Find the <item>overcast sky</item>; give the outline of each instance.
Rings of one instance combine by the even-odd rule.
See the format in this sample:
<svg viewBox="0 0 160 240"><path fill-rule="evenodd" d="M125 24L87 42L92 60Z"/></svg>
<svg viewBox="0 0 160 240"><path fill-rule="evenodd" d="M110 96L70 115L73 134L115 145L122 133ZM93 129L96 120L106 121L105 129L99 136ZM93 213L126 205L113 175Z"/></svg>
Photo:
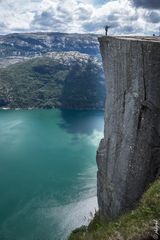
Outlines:
<svg viewBox="0 0 160 240"><path fill-rule="evenodd" d="M110 34L114 34L123 35L132 34L147 35L158 34L160 25L160 0L88 0L0 0L0 34L3 34L15 32L34 32L39 31L70 32L87 33L89 32L100 33L104 32L103 28L105 24L111 25Z"/></svg>

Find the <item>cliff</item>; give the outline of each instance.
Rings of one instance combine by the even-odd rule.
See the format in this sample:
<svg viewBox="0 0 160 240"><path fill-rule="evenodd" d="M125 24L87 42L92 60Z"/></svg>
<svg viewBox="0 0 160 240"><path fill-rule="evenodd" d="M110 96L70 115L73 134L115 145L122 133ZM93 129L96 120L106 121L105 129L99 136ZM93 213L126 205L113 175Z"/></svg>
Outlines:
<svg viewBox="0 0 160 240"><path fill-rule="evenodd" d="M150 183L157 178L160 172L160 38L150 37L101 37L99 39L104 69L107 81L107 86L108 92L105 110L105 125L104 138L101 142L97 153L98 177L98 199L100 216L107 218L114 218L133 208Z"/></svg>
<svg viewBox="0 0 160 240"><path fill-rule="evenodd" d="M155 220L159 221L160 217L160 179L153 181L160 176L160 38L142 37L101 37L99 40L105 74L107 82L107 88L108 90L105 111L105 124L104 139L102 139L97 153L97 158L98 172L97 176L99 212L87 227L83 226L73 231L68 240L100 240L104 239L109 240L140 240L159 239L159 232L154 232L154 224Z"/></svg>

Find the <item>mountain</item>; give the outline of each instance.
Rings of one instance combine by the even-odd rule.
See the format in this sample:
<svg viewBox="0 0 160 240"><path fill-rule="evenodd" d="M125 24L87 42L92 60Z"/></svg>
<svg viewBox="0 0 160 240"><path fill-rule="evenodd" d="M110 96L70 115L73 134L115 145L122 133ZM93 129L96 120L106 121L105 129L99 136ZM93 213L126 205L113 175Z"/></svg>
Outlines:
<svg viewBox="0 0 160 240"><path fill-rule="evenodd" d="M56 107L63 108L101 109L104 107L105 95L105 84L97 37L96 35L80 34L44 33L32 33L28 34L9 34L11 35L0 36L0 108L52 108Z"/></svg>
<svg viewBox="0 0 160 240"><path fill-rule="evenodd" d="M82 109L91 108L103 108L105 96L105 87L101 62L95 57L77 52L52 52L39 57L35 57L30 59L26 58L18 58L17 63L13 63L13 58L7 59L5 64L5 59L3 59L3 63L6 67L0 68L0 80L1 84L0 91L0 107L19 108L52 108L56 107L63 108L84 108Z"/></svg>
<svg viewBox="0 0 160 240"><path fill-rule="evenodd" d="M97 41L98 36L93 34L77 34L57 33L53 33L41 32L39 33L22 33L24 34L17 33L5 35L1 35L0 38L0 57L15 56L34 56L35 54L40 55L49 52L58 51L62 52L63 51L77 51L81 53L87 53L85 54L95 55L100 54L99 51L99 46L98 39Z"/></svg>

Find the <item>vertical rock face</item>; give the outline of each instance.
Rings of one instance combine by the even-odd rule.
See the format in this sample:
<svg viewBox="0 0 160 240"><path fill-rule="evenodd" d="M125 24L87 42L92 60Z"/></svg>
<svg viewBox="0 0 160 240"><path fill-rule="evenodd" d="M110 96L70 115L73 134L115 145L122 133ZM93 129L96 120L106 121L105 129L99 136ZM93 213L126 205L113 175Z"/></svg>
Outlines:
<svg viewBox="0 0 160 240"><path fill-rule="evenodd" d="M153 181L159 174L160 170L160 38L122 37L101 37L99 41L107 83L107 87L108 91L105 112L105 125L104 138L101 142L97 154L98 176L98 199L100 215L109 218L114 218L132 208L145 190L149 183Z"/></svg>

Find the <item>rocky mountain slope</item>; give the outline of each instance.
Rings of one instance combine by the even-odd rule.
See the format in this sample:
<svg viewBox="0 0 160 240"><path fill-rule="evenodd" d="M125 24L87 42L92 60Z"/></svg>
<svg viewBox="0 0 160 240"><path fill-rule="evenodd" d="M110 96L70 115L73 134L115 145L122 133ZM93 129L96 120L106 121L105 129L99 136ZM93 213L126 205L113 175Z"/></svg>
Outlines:
<svg viewBox="0 0 160 240"><path fill-rule="evenodd" d="M103 108L105 99L105 84L97 37L96 35L83 34L85 35L77 34L49 33L30 33L28 34L9 34L11 35L0 36L0 107L13 108L51 108L55 107L68 108L92 108Z"/></svg>
<svg viewBox="0 0 160 240"><path fill-rule="evenodd" d="M97 38L99 36L92 34L78 34L56 33L52 32L50 33L41 32L39 33L24 33L22 34L18 33L6 35L1 35L0 38L0 57L13 56L35 56L35 54L40 55L47 52L60 51L77 51L81 53L87 53L85 54L95 55L99 54L99 46Z"/></svg>

